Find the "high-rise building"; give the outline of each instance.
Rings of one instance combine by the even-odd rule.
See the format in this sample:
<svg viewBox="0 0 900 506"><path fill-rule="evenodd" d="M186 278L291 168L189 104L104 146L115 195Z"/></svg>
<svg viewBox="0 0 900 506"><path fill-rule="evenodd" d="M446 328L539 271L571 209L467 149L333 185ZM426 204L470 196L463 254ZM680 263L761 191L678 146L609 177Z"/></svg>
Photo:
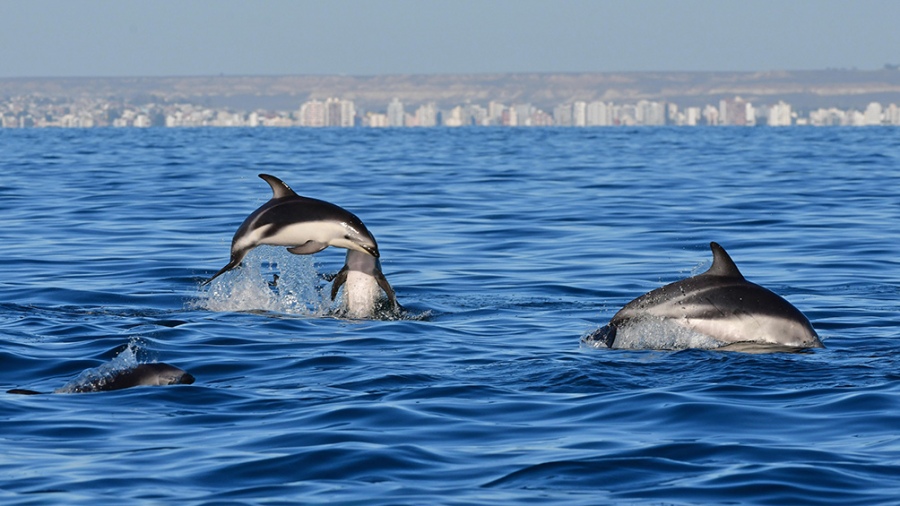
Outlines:
<svg viewBox="0 0 900 506"><path fill-rule="evenodd" d="M342 116L342 120L341 127L351 127L357 125L357 117L355 105L353 101L349 100L342 100L341 104Z"/></svg>
<svg viewBox="0 0 900 506"><path fill-rule="evenodd" d="M533 110L529 120L528 126L553 126L554 124L553 117L542 110L537 108Z"/></svg>
<svg viewBox="0 0 900 506"><path fill-rule="evenodd" d="M516 123L509 126L532 126L531 116L534 111L534 107L529 103L522 104L515 104L510 107L515 110L515 115Z"/></svg>
<svg viewBox="0 0 900 506"><path fill-rule="evenodd" d="M733 99L723 100L720 101L718 121L720 125L747 126L755 123L755 117L752 112L752 105L740 97L734 97Z"/></svg>
<svg viewBox="0 0 900 506"><path fill-rule="evenodd" d="M612 107L606 103L601 101L595 101L588 104L586 110L586 126L612 126Z"/></svg>
<svg viewBox="0 0 900 506"><path fill-rule="evenodd" d="M572 110L572 124L577 127L583 127L587 125L587 106L586 102L582 101L577 101L573 103Z"/></svg>
<svg viewBox="0 0 900 506"><path fill-rule="evenodd" d="M507 108L504 104L494 101L490 101L488 105L488 120L489 124L494 125L500 125L504 124L504 112Z"/></svg>
<svg viewBox="0 0 900 506"><path fill-rule="evenodd" d="M671 103L666 103L666 111L665 124L678 124L679 120L683 124L684 117L679 111L677 104Z"/></svg>
<svg viewBox="0 0 900 506"><path fill-rule="evenodd" d="M705 124L710 125L716 125L720 124L719 115L719 110L711 105L708 105L704 107L702 114Z"/></svg>
<svg viewBox="0 0 900 506"><path fill-rule="evenodd" d="M318 100L310 100L301 105L298 115L298 125L306 127L322 127L326 125L326 104Z"/></svg>
<svg viewBox="0 0 900 506"><path fill-rule="evenodd" d="M572 104L560 104L555 107L553 111L553 115L556 126L573 126L572 108Z"/></svg>
<svg viewBox="0 0 900 506"><path fill-rule="evenodd" d="M370 112L368 112L364 118L363 121L364 126L379 128L386 127L388 126L388 122L387 115L385 114Z"/></svg>
<svg viewBox="0 0 900 506"><path fill-rule="evenodd" d="M396 97L388 104L387 110L388 126L393 127L401 127L405 126L405 117L406 115L403 103Z"/></svg>
<svg viewBox="0 0 900 506"><path fill-rule="evenodd" d="M666 116L665 111L665 104L660 102L653 102L645 100L640 100L635 107L635 119L638 125L660 126L664 125Z"/></svg>
<svg viewBox="0 0 900 506"><path fill-rule="evenodd" d="M432 127L437 125L437 111L436 106L433 102L422 105L415 111L415 125L421 127Z"/></svg>
<svg viewBox="0 0 900 506"><path fill-rule="evenodd" d="M695 126L699 125L702 117L702 113L700 107L689 107L685 109L685 124L689 126Z"/></svg>
<svg viewBox="0 0 900 506"><path fill-rule="evenodd" d="M465 124L480 126L485 126L489 124L488 119L488 113L485 108L476 104L467 104L463 110Z"/></svg>
<svg viewBox="0 0 900 506"><path fill-rule="evenodd" d="M458 127L463 125L463 109L461 106L457 106L452 109L443 113L442 118L442 122L443 126L452 127Z"/></svg>
<svg viewBox="0 0 900 506"><path fill-rule="evenodd" d="M341 125L341 104L339 99L332 97L325 100L325 111L324 126L331 127L337 127Z"/></svg>
<svg viewBox="0 0 900 506"><path fill-rule="evenodd" d="M864 113L864 123L869 126L878 125L882 125L882 113L883 113L881 104L876 102L871 102L867 107Z"/></svg>
<svg viewBox="0 0 900 506"><path fill-rule="evenodd" d="M519 122L518 123L517 111L516 107L512 106L511 107L504 109L502 115L502 126L518 126Z"/></svg>
<svg viewBox="0 0 900 506"><path fill-rule="evenodd" d="M778 103L770 107L768 115L768 126L790 126L792 123L792 113L791 106L783 101L779 101Z"/></svg>
<svg viewBox="0 0 900 506"><path fill-rule="evenodd" d="M886 108L885 113L885 123L892 125L900 125L900 109L897 105L892 103Z"/></svg>

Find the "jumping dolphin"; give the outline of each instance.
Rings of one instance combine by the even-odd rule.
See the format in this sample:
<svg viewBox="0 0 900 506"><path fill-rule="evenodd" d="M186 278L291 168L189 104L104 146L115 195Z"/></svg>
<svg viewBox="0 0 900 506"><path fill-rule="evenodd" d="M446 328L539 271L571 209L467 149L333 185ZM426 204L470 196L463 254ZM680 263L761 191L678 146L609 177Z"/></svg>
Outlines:
<svg viewBox="0 0 900 506"><path fill-rule="evenodd" d="M330 246L340 247L365 253L377 258L379 254L376 240L357 216L338 206L321 200L299 196L285 183L276 177L265 174L258 175L270 185L273 192L272 198L248 216L237 230L232 241L230 262L202 285L207 284L220 275L238 266L249 251L262 244L288 247L288 251L294 254L305 255L316 253Z"/></svg>
<svg viewBox="0 0 900 506"><path fill-rule="evenodd" d="M719 348L740 343L752 343L777 347L799 349L824 347L808 319L789 302L767 289L746 280L730 257L719 244L712 242L713 263L706 272L653 290L630 302L614 315L609 323L584 339L588 343L601 343L611 348L639 348L650 347L646 335L661 332L668 335L662 348L677 348L692 347Z"/></svg>
<svg viewBox="0 0 900 506"><path fill-rule="evenodd" d="M89 381L79 382L72 386L67 386L56 390L54 393L81 393L118 390L138 386L162 386L180 384L194 384L195 378L190 374L174 366L163 363L146 363L115 372L109 375L102 375ZM33 390L13 389L7 393L32 395L42 393Z"/></svg>
<svg viewBox="0 0 900 506"><path fill-rule="evenodd" d="M366 318L374 315L381 295L381 289L387 295L392 312L398 312L400 308L393 290L381 270L380 260L368 254L348 249L345 264L333 280L331 295L333 301L336 297L339 290L343 284L343 306L348 318Z"/></svg>

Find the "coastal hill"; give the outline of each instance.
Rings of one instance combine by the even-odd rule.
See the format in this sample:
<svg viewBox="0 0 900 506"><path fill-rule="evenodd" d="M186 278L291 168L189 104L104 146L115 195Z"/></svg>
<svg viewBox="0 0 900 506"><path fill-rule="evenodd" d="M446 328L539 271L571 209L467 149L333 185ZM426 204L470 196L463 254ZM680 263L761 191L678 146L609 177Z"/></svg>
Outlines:
<svg viewBox="0 0 900 506"><path fill-rule="evenodd" d="M767 104L783 100L800 109L824 107L863 108L871 101L900 104L900 70L895 65L879 70L824 70L745 72L647 72L471 74L349 76L331 75L262 76L113 77L49 78L0 78L0 99L21 96L37 96L49 99L99 98L129 101L187 102L246 110L259 109L293 110L306 100L336 97L353 100L362 109L383 109L394 96L409 104L435 103L439 106L451 106L468 102L485 105L492 99L506 104L527 103L549 109L558 104L575 101L635 102L642 99L674 102L682 106L700 106L739 96L752 103Z"/></svg>

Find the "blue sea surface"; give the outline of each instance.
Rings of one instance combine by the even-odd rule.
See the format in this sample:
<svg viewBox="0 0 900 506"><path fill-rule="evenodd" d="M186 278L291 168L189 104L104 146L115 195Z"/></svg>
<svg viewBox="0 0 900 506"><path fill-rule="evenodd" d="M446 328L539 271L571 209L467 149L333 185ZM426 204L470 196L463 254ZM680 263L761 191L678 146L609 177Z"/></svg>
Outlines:
<svg viewBox="0 0 900 506"><path fill-rule="evenodd" d="M893 128L672 128L551 129L475 128L467 129L178 129L0 130L0 330L0 504L247 504L266 503L421 504L900 504L900 130ZM723 244L746 277L786 298L808 317L827 347L803 353L739 353L703 350L635 351L597 349L580 343L628 301L656 287L702 272L711 263L710 240ZM227 263L232 236L246 216L272 196L258 172L279 176L302 195L334 202L359 216L378 240L383 270L407 312L402 319L347 320L334 316L327 276L342 268L345 250L330 248L314 256L295 256L276 246L255 249L242 267L203 287L199 284ZM19 387L48 393L124 355L130 363L164 361L193 373L195 384L80 394L14 395L4 391Z"/></svg>

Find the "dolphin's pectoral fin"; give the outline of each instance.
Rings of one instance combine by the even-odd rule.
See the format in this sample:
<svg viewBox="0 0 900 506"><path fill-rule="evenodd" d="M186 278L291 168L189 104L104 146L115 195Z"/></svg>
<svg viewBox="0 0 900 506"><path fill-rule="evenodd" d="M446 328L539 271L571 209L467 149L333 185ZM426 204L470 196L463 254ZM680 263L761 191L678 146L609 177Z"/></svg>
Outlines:
<svg viewBox="0 0 900 506"><path fill-rule="evenodd" d="M346 281L349 270L345 265L338 273L333 279L333 283L331 293L331 299L335 300L337 294L340 288Z"/></svg>
<svg viewBox="0 0 900 506"><path fill-rule="evenodd" d="M316 253L323 250L328 247L328 244L310 240L310 241L298 246L292 247L286 249L291 253L297 255L308 255Z"/></svg>
<svg viewBox="0 0 900 506"><path fill-rule="evenodd" d="M378 284L384 291L387 295L390 302L392 306L392 311L398 311L400 307L393 289L388 282L386 278L380 270L376 270L375 274L375 278Z"/></svg>

